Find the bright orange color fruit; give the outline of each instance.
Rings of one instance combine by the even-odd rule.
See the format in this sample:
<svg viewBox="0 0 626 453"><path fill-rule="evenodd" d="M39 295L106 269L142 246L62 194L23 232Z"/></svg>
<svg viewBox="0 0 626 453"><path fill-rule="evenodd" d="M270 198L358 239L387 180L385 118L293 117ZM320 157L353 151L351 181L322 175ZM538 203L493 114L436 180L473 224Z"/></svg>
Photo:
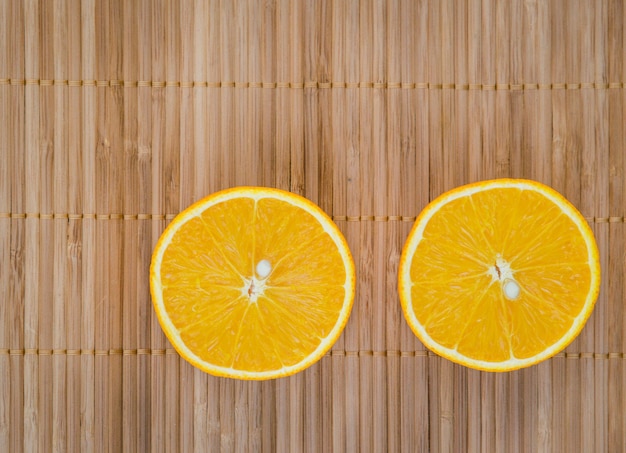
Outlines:
<svg viewBox="0 0 626 453"><path fill-rule="evenodd" d="M193 365L213 375L243 379L268 379L291 375L315 363L330 349L342 332L350 313L355 293L355 275L354 264L347 244L339 229L319 207L303 197L277 189L254 187L240 187L214 193L181 212L165 229L153 253L150 276L153 305L164 332L176 350Z"/></svg>
<svg viewBox="0 0 626 453"><path fill-rule="evenodd" d="M590 227L575 207L556 191L535 181L508 179L499 179L462 186L443 194L428 205L417 218L404 247L399 268L399 293L406 320L423 344L434 352L455 362L476 369L491 371L507 371L533 365L561 351L578 335L592 311L599 292L600 270L598 250Z"/></svg>

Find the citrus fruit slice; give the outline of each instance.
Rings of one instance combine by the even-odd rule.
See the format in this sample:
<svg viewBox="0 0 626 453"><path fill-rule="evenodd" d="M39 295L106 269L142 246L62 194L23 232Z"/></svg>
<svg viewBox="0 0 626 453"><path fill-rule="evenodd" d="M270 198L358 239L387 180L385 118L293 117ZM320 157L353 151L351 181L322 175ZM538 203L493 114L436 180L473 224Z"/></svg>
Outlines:
<svg viewBox="0 0 626 453"><path fill-rule="evenodd" d="M423 344L434 352L455 362L476 369L491 371L506 371L529 366L552 356L566 347L580 332L592 311L599 291L600 275L599 255L592 231L577 209L556 191L542 184L527 180L499 179L457 187L434 200L419 214L404 246L399 267L399 295L406 320Z"/></svg>
<svg viewBox="0 0 626 453"><path fill-rule="evenodd" d="M339 229L320 208L305 198L277 189L250 187L240 187L215 193L197 202L176 216L162 234L153 253L150 276L153 305L164 332L178 353L196 367L214 375L243 379L270 379L294 374L316 362L333 344L342 332L351 311L355 290L354 264L347 244Z"/></svg>

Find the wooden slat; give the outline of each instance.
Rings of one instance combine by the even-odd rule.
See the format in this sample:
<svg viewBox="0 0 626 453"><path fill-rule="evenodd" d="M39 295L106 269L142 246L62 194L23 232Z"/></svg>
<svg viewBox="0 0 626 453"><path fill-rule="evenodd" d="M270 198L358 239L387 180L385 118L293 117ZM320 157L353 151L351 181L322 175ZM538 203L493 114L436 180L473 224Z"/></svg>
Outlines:
<svg viewBox="0 0 626 453"><path fill-rule="evenodd" d="M179 90L167 90L161 85L152 90L152 200L151 213L164 213L177 212L179 208L180 163L178 153L180 135L179 128L180 94ZM152 6L152 79L160 81L179 79L180 53L180 8L172 2L155 2ZM163 451L176 445L176 440L167 435L165 417L166 411L166 394L172 400L176 401L178 389L166 391L165 355L150 355L150 437L147 443L153 452ZM163 350L166 344L164 335L160 328L155 314L150 311L150 345L158 350ZM152 246L154 246L166 223L165 219L157 219L152 222ZM174 364L167 369L175 376L178 372L178 367ZM170 402L169 413L178 413L178 407Z"/></svg>
<svg viewBox="0 0 626 453"><path fill-rule="evenodd" d="M138 129L137 125L138 111L138 90L125 89L123 94L124 118L123 130L125 158L124 157L125 176L124 185L131 189L124 192L123 203L125 212L138 212L138 207L141 181L138 168ZM132 451L136 446L136 441L138 437L137 398L139 394L137 386L138 380L138 360L130 354L123 354L123 406L122 415L125 428L122 439L123 451ZM139 54L138 37L140 28L133 25L139 22L139 14L134 3L126 1L123 6L123 36L127 46L123 55L123 80L136 80L139 76ZM124 350L137 348L137 278L125 278L123 282L123 325L123 346ZM129 222L124 222L124 250L123 263L125 271L137 268L138 229L140 220L134 219Z"/></svg>
<svg viewBox="0 0 626 453"><path fill-rule="evenodd" d="M142 86L134 89L132 95L136 96L136 168L137 172L134 177L138 180L138 192L134 201L138 213L160 212L153 210L153 198L159 200L159 196L153 195L152 174L153 169L152 156L152 140L151 89ZM138 450L147 450L150 445L150 420L151 388L147 384L151 381L150 366L150 356L139 353L135 359L137 368L134 386L136 394L136 414L129 415L136 418L136 437L128 447L134 447ZM148 80L152 78L152 46L153 20L158 23L158 17L159 6L146 1L135 5L136 17L136 49L135 76L138 80ZM135 320L134 326L128 323L129 327L136 330L136 343L139 350L150 348L151 324L151 314L149 304L149 289L144 285L137 285L135 297L135 314L130 318ZM137 227L133 232L137 237L136 241L137 247L136 268L124 272L130 274L134 274L138 281L147 277L152 245L152 224L159 221L138 218ZM176 374L176 366L167 368ZM171 408L171 413L176 413L176 408ZM178 149L173 146L173 153Z"/></svg>
<svg viewBox="0 0 626 453"><path fill-rule="evenodd" d="M10 345L10 305L5 302L0 311L0 327L2 331L0 337L0 347L7 352L0 359L0 375L3 381L10 383L1 390L0 405L0 416L5 420L10 420L10 399L12 380L10 374L10 358L8 353ZM8 121L3 121L0 125L0 207L7 213L11 211L11 175L10 126ZM0 219L0 290L4 294L9 294L9 279L11 252L10 253L11 221L10 217L6 216ZM2 44L0 44L0 63L7 73L9 69L9 62L8 55L10 23L8 1L0 4L0 23L2 27ZM9 99L11 92L11 86L6 84L0 87L0 112L3 118L7 118L10 112L10 103ZM0 430L0 447L6 450L10 449L10 426L7 422Z"/></svg>
<svg viewBox="0 0 626 453"><path fill-rule="evenodd" d="M76 451L80 449L81 435L81 358L79 353L81 346L81 321L82 291L82 263L83 219L69 218L68 214L67 225L67 288L66 310L65 314L67 358L67 380L63 385L67 385L67 434L66 449ZM68 162L67 205L68 212L83 212L83 177L81 131L82 97L81 88L76 86L67 86L67 158ZM69 0L66 7L67 21L67 79L78 80L82 77L81 32L81 11L77 0Z"/></svg>
<svg viewBox="0 0 626 453"><path fill-rule="evenodd" d="M373 255L372 273L378 277L373 279L373 289L372 298L373 304L372 343L374 354L372 367L372 427L381 427L373 430L372 436L373 451L385 451L388 445L387 432L387 375L386 362L380 352L386 350L386 308L384 302L387 275L385 263L387 254L387 245L385 240L388 225L382 223L374 225L373 240ZM386 122L386 110L387 94L385 90L374 85L372 108L372 139L371 164L373 168L372 183L373 193L377 194L373 199L373 215L377 216L386 214L386 198L388 181L387 164L387 151L385 143L387 137ZM374 0L373 9L373 41L372 46L373 82L388 82L385 69L387 54L385 38L387 32L386 13L386 6L384 2Z"/></svg>
<svg viewBox="0 0 626 453"><path fill-rule="evenodd" d="M361 126L359 122L360 110L360 94L354 84L360 80L360 38L362 34L360 28L360 14L361 6L358 1L350 0L345 7L346 20L345 33L345 78L347 85L345 92L345 111L347 120L344 124L344 135L346 154L345 160L346 196L346 214L349 218L360 215L362 191L360 170L361 166L359 148ZM345 450L355 452L359 451L360 439L360 389L359 385L360 365L358 355L350 353L345 359L346 446ZM354 316L350 317L344 333L344 349L351 351L358 350L361 319L359 311L355 309ZM356 266L360 259L359 247L360 241L360 225L356 222L346 222L344 230ZM356 301L361 300L358 295Z"/></svg>
<svg viewBox="0 0 626 453"><path fill-rule="evenodd" d="M67 136L69 120L67 106L68 94L66 85L56 85L52 88L52 100L53 126L52 142L53 212L68 212L68 166L69 162ZM68 221L62 217L52 220L54 251L53 269L52 326L52 350L66 350L67 344L66 305L70 299L67 270L67 249ZM66 384L67 356L52 354L52 405L52 450L67 450L67 394L69 389ZM65 81L68 77L68 20L67 2L61 1L56 4L53 13L52 51L54 56L52 68L52 79Z"/></svg>
<svg viewBox="0 0 626 453"><path fill-rule="evenodd" d="M96 218L87 218L83 220L81 315L81 351L95 351L96 297L94 290L97 275L96 268ZM94 85L81 88L82 94L81 149L82 147L83 203L84 212L96 214L96 161L97 139L96 131L97 97L97 89ZM81 76L83 80L96 80L96 23L95 14L96 6L94 1L86 1L81 6ZM81 385L81 451L95 451L96 420L95 385ZM81 383L96 383L95 355L81 355Z"/></svg>
<svg viewBox="0 0 626 453"><path fill-rule="evenodd" d="M553 92L552 101L552 171L551 186L562 193L565 193L565 178L566 108L565 103L566 91ZM567 433L564 425L566 416L565 409L566 398L565 383L565 361L562 357L553 361L552 377L551 432L551 441L552 451L565 450L565 440ZM565 83L566 77L565 68L566 43L565 26L565 3L560 1L551 3L551 42L552 56L551 61L552 65L551 78L552 82Z"/></svg>
<svg viewBox="0 0 626 453"><path fill-rule="evenodd" d="M30 181L29 185L30 189L25 193L25 212L39 212L40 204L40 181L39 128L40 88L33 85L26 85L25 90L25 112L24 119L26 180ZM38 415L38 385L39 363L37 355L30 355L24 358L24 450L36 451L38 443L39 430ZM39 73L39 35L40 31L38 14L39 6L36 1L24 2L24 44L25 78L38 78ZM35 284L25 284L24 301L24 350L36 350L39 343L39 328L38 305L40 286ZM25 283L39 282L39 262L40 220L33 218L27 218L25 236ZM80 123L76 126L80 131Z"/></svg>
<svg viewBox="0 0 626 453"><path fill-rule="evenodd" d="M626 140L624 128L626 101L622 93L609 97L608 150L609 169L608 182L608 204L609 212L619 212L624 210L625 196L624 178L626 161L623 151ZM608 278L607 329L607 342L608 350L619 350L624 344L624 286L623 282L624 262L618 258L618 254L610 253L608 257L608 266L605 274ZM624 368L622 364L608 362L606 387L602 390L607 393L608 400L616 403L609 404L607 414L608 430L606 434L607 449L621 449L625 442L623 430L624 423L622 415L617 414L623 410L624 393L622 376ZM609 58L608 71L609 77L618 77L623 78L626 73L623 61L625 37L623 32L626 10L622 4L617 2L609 2ZM623 225L608 223L608 244L611 250L623 250L625 242Z"/></svg>
<svg viewBox="0 0 626 453"><path fill-rule="evenodd" d="M40 212L50 214L54 212L53 196L54 192L53 185L54 123L53 86L42 86L40 92L40 191L41 195L40 206ZM39 362L39 405L38 409L39 423L39 438L38 447L40 451L52 448L52 402L53 398L52 387L52 355L40 355ZM40 13L39 18L40 41L39 45L40 73L43 78L53 80L53 18L52 3L40 3L39 8ZM53 219L46 218L41 221L39 242L40 252L40 269L54 269L54 244ZM39 279L39 320L47 320L52 319L52 305L50 297L53 292L53 281L51 272L42 272ZM48 322L39 322L39 348L50 351L52 347L52 331L53 324Z"/></svg>

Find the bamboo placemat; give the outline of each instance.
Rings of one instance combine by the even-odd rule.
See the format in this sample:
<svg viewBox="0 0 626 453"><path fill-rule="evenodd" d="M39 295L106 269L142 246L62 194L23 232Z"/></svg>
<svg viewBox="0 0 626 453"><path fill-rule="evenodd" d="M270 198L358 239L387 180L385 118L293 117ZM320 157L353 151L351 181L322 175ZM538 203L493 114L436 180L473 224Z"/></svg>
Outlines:
<svg viewBox="0 0 626 453"><path fill-rule="evenodd" d="M626 180L624 1L360 0L169 1L163 0L0 0L0 452L96 451L125 452L223 451L626 452L626 319L624 281ZM346 236L358 267L358 294L345 334L319 363L292 378L250 383L210 377L184 363L165 339L151 308L147 274L152 248L167 222L186 205L213 191L236 185L271 185L307 196L330 214ZM536 367L504 374L483 373L459 367L426 351L404 322L396 293L397 266L402 245L417 214L434 195L466 182L506 176L530 178L547 183L567 196L591 223L600 248L603 276L600 299L584 331L564 352Z"/></svg>

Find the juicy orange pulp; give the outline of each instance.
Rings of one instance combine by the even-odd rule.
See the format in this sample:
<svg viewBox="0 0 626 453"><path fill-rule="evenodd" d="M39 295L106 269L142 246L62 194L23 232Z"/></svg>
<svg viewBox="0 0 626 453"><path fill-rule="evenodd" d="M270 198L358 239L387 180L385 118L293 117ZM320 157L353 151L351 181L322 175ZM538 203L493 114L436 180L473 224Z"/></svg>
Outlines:
<svg viewBox="0 0 626 453"><path fill-rule="evenodd" d="M505 180L488 188L477 185L459 190L444 203L426 210L417 222L412 238L414 250L404 266L407 270L410 289L401 280L400 291L408 292L403 299L409 322L417 333L444 355L479 368L516 368L537 358L557 345L561 349L573 338L588 316L595 301L599 283L599 270L597 252L591 231L565 199L552 193L548 199L543 191L532 190L536 184L517 186ZM507 285L514 290L508 295L505 289Z"/></svg>
<svg viewBox="0 0 626 453"><path fill-rule="evenodd" d="M292 199L294 195L268 189L248 189L249 193L244 192L190 211L183 221L177 225L175 234L163 236L169 242L163 250L154 284L155 293L162 292L162 304L155 304L166 332L181 354L206 371L233 377L260 378L281 376L309 365L320 357L332 344L341 331L350 311L354 289L353 265L346 245L335 226L320 224L320 219L330 222L309 201L294 205ZM257 266L263 260L270 275L258 275Z"/></svg>

